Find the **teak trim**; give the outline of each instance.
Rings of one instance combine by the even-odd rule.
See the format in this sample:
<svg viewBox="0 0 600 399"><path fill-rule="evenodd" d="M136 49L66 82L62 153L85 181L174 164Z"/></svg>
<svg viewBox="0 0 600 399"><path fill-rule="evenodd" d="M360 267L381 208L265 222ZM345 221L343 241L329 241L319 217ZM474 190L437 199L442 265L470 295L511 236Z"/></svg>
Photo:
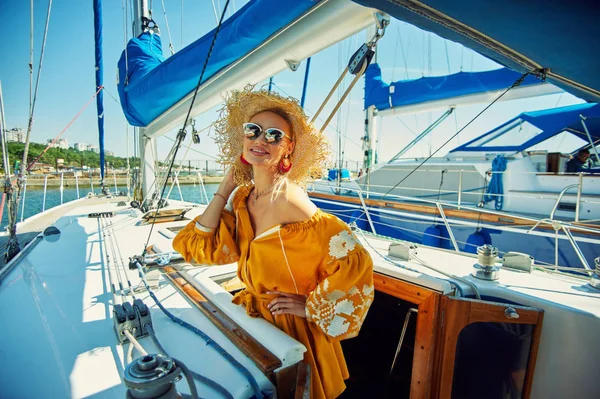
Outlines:
<svg viewBox="0 0 600 399"><path fill-rule="evenodd" d="M416 320L416 332L414 348L410 394L410 398L428 398L433 397L432 389L435 379L437 341L439 332L439 310L441 294L429 289L422 287L388 276L378 273L374 273L374 284L376 290L417 305L418 309Z"/></svg>
<svg viewBox="0 0 600 399"><path fill-rule="evenodd" d="M280 399L299 399L310 398L311 394L311 369L309 365L303 361L279 370L275 373L277 396Z"/></svg>
<svg viewBox="0 0 600 399"><path fill-rule="evenodd" d="M433 387L436 376L435 373L435 356L437 349L437 343L439 332L438 328L435 327L439 325L439 307L441 294L434 293L418 306L417 322L414 349L410 393L410 398L429 398L433 397Z"/></svg>
<svg viewBox="0 0 600 399"><path fill-rule="evenodd" d="M461 210L454 208L443 208L445 216L459 219L486 222L506 226L527 226L531 227L535 224L530 220L511 215L506 216L468 210ZM434 205L425 205L400 202L392 200L384 200L364 199L365 204L370 207L376 207L401 210L416 213L434 215L439 215L439 209ZM311 192L309 197L335 201L340 201L340 196L323 193ZM355 204L362 207L361 199L352 197L343 197L344 202ZM552 226L541 224L536 229L547 230L553 230ZM581 223L572 223L584 227L597 228L597 225ZM571 232L584 232L587 234L596 234L572 227Z"/></svg>
<svg viewBox="0 0 600 399"><path fill-rule="evenodd" d="M459 336L462 330L470 324L478 322L493 322L523 324L533 324L534 328L524 384L522 392L524 398L528 398L530 394L542 325L543 315L542 310L522 306L484 301L465 298L452 298L443 296L441 300L442 322L439 357L439 378L437 382L437 398L446 399L451 399L457 345ZM505 316L505 309L510 306L515 309L519 315L519 319L510 319Z"/></svg>
<svg viewBox="0 0 600 399"><path fill-rule="evenodd" d="M436 292L386 275L378 273L374 273L373 277L375 289L390 295L418 305L426 300Z"/></svg>
<svg viewBox="0 0 600 399"><path fill-rule="evenodd" d="M168 266L163 267L164 274L177 290L199 309L230 341L255 363L260 370L269 378L274 382L275 378L272 372L281 366L281 362L278 358L234 321L204 296L188 281L186 277L173 268Z"/></svg>

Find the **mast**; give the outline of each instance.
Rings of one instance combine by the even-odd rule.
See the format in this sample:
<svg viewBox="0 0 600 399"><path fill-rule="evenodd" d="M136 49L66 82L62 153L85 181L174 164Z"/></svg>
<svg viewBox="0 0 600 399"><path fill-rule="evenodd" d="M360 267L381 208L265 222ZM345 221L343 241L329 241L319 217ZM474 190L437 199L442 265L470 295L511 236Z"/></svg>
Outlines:
<svg viewBox="0 0 600 399"><path fill-rule="evenodd" d="M156 140L146 136L146 128L138 128L138 136L139 140L137 144L139 147L141 181L142 185L142 195L141 202L150 197L150 189L154 180L155 174L156 159L154 157L157 152ZM136 38L148 29L148 24L151 19L151 14L149 9L147 0L135 0L134 4L133 27L133 34Z"/></svg>
<svg viewBox="0 0 600 399"><path fill-rule="evenodd" d="M374 106L369 106L365 111L365 134L362 139L362 145L364 157L363 160L363 175L365 175L366 187L365 186L366 193L366 197L369 198L370 184L370 172L374 162L373 151L373 147L376 142L376 121L375 117L377 112ZM377 27L372 25L367 31L367 41L375 34ZM375 50L373 61L375 64L377 61L377 51Z"/></svg>
<svg viewBox="0 0 600 399"><path fill-rule="evenodd" d="M100 172L102 191L104 192L106 189L104 185L105 169L105 161L104 157L105 153L104 142L104 118L103 95L103 65L103 61L102 46L103 42L102 27L102 0L93 0L94 14L94 24L95 46L95 71L96 89L97 93L96 100L98 120L99 147L100 155Z"/></svg>

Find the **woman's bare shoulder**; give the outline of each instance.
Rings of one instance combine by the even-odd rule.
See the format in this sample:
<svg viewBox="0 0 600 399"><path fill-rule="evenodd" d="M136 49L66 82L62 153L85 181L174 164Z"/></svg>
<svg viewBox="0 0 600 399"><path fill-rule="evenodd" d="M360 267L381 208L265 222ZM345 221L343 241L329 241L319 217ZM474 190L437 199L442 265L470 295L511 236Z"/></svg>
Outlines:
<svg viewBox="0 0 600 399"><path fill-rule="evenodd" d="M317 208L312 202L303 188L295 184L291 183L286 188L285 195L279 195L276 201L277 208L285 223L301 222L309 219L316 213Z"/></svg>

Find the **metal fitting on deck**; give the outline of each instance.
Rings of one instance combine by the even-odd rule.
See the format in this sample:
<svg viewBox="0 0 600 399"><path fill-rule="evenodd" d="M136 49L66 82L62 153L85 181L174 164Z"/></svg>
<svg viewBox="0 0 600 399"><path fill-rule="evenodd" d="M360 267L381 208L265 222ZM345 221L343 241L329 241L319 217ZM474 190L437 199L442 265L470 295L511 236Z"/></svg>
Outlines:
<svg viewBox="0 0 600 399"><path fill-rule="evenodd" d="M494 281L498 279L501 265L497 261L498 251L496 247L486 244L477 248L478 259L478 263L474 264L474 269L471 274L475 277L484 280Z"/></svg>
<svg viewBox="0 0 600 399"><path fill-rule="evenodd" d="M148 398L175 399L179 397L174 385L181 377L181 370L172 359L166 357L160 354L149 354L135 360L126 367L124 374L124 381L128 389L125 398L146 399Z"/></svg>
<svg viewBox="0 0 600 399"><path fill-rule="evenodd" d="M407 242L394 242L390 244L388 251L389 256L395 257L400 259L404 261L411 261L417 253L417 247L415 244Z"/></svg>
<svg viewBox="0 0 600 399"><path fill-rule="evenodd" d="M590 284L593 288L600 290L600 257L596 257L594 262L595 264L595 273L592 274L589 285Z"/></svg>

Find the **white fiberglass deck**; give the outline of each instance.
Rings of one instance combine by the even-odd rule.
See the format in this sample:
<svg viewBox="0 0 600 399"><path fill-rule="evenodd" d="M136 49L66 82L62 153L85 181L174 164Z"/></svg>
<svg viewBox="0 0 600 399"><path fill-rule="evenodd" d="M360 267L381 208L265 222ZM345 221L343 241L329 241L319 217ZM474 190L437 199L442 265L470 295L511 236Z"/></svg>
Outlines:
<svg viewBox="0 0 600 399"><path fill-rule="evenodd" d="M151 226L141 224L141 213L127 206L118 206L116 199L104 204L83 200L55 223L62 233L60 239L53 243L42 239L29 251L23 254L13 270L0 282L0 316L5 323L0 333L0 357L5 363L0 379L3 397L124 397L125 389L122 377L127 361L128 344L120 346L113 326L112 314L113 296L109 284L116 276L115 257L101 235L101 220L87 217L89 213L113 211L117 214L109 219L125 263L129 256L142 254ZM589 377L597 368L600 351L597 344L597 334L600 329L600 292L590 288L585 279L559 276L536 271L529 273L503 270L498 282L485 282L469 276L475 257L442 250L419 247L418 257L429 264L475 284L481 295L491 300L507 301L543 309L545 316L532 394L533 398L564 397L588 397L595 383ZM155 305L143 289L138 295L150 307L154 328L159 339L170 355L183 361L193 370L223 385L237 398L249 398L254 394L247 379L202 339L169 320ZM181 272L194 278L215 304L281 360L283 365L292 364L302 358L303 347L266 321L248 317L241 307L231 304L231 295L213 282L216 275L235 274L235 265L207 268L185 266ZM156 295L172 313L205 332L222 346L251 372L262 390L274 390L273 385L250 359L246 356L168 282L161 280ZM357 234L372 254L377 272L448 294L453 290L450 279L413 261L392 263L385 259L391 241ZM167 228L186 225L187 221L156 224L150 243L159 251L170 252L173 233ZM210 388L198 383L199 395L205 398L222 397ZM148 337L139 341L150 354L158 352ZM193 218L202 212L205 207L187 204L191 209L186 216ZM134 287L140 282L137 272L128 270L127 275ZM466 295L474 294L470 286L455 279ZM176 387L182 392L189 392L183 380ZM106 254L112 259L107 265ZM389 320L401 324L404 320Z"/></svg>
<svg viewBox="0 0 600 399"><path fill-rule="evenodd" d="M42 239L32 250L25 254L11 273L5 278L0 287L0 316L9 323L0 334L2 345L0 355L10 366L4 368L0 381L4 397L124 397L126 389L122 382L128 345L120 345L113 327L112 312L113 297L110 290L109 272L115 273L113 262L108 271L100 233L100 219L86 217L89 212L117 211L112 220L124 261L130 256L141 254L151 226L139 226L139 213L126 206L119 207L114 203L79 207L57 221L56 225L62 232L59 242L51 243ZM236 398L249 398L253 392L246 378L213 349L194 334L167 319L144 291L138 294L151 309L154 328L159 339L171 356L179 358L191 369L221 384ZM210 321L194 308L170 285L162 281L156 295L172 313L200 329L222 346L250 371L262 390L273 390L272 384L249 359L240 352ZM271 327L282 342L298 349L300 345L265 321L265 328ZM197 383L200 396L206 398L222 397L210 388ZM148 337L139 341L149 353L159 353ZM127 276L135 288L140 282L136 272L130 271ZM188 393L186 383L179 383L176 388ZM135 351L134 359L141 355Z"/></svg>

